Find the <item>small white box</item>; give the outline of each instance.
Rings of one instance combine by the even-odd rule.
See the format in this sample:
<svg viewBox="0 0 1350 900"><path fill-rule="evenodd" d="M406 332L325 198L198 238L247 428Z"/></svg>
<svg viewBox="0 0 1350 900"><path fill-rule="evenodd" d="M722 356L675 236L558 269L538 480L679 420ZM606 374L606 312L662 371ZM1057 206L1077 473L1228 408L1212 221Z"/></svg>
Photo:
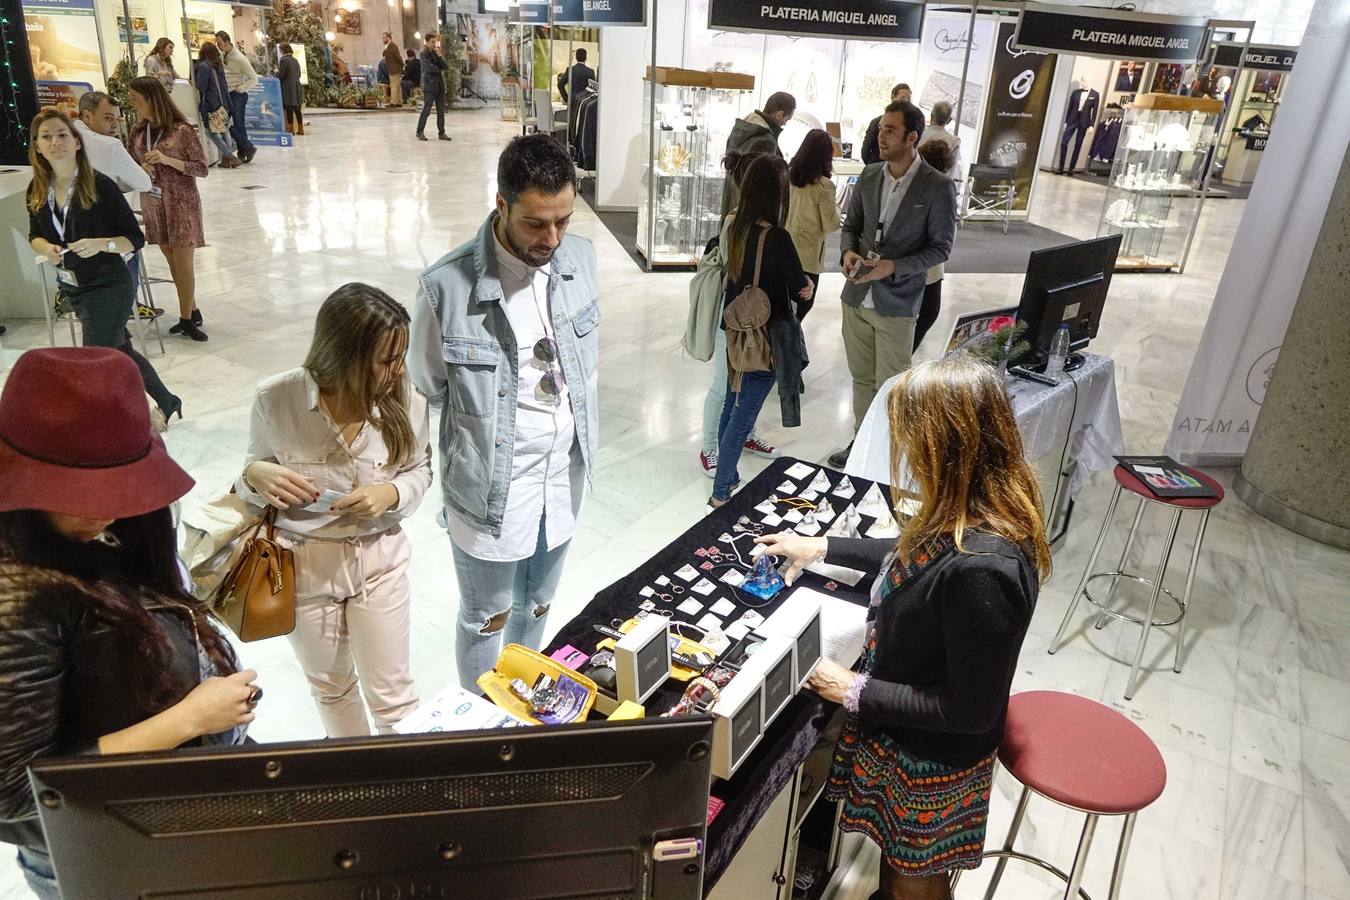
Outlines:
<svg viewBox="0 0 1350 900"><path fill-rule="evenodd" d="M796 694L799 685L795 681L793 656L794 642L786 636L763 636L763 640L741 668L740 677L750 674L764 683L763 698L764 705L762 718L766 728L788 704Z"/></svg>
<svg viewBox="0 0 1350 900"><path fill-rule="evenodd" d="M797 590L756 631L764 636L779 636L787 638L793 642L793 667L795 687L799 690L804 685L822 656L824 643L820 599L810 591Z"/></svg>
<svg viewBox="0 0 1350 900"><path fill-rule="evenodd" d="M712 774L718 778L729 779L762 738L764 728L763 711L763 673L741 671L721 691L717 702L710 711L714 718L714 743L712 765Z"/></svg>
<svg viewBox="0 0 1350 900"><path fill-rule="evenodd" d="M617 696L620 701L628 700L641 704L669 679L671 669L671 651L669 639L669 620L661 616L648 615L616 642L614 652Z"/></svg>

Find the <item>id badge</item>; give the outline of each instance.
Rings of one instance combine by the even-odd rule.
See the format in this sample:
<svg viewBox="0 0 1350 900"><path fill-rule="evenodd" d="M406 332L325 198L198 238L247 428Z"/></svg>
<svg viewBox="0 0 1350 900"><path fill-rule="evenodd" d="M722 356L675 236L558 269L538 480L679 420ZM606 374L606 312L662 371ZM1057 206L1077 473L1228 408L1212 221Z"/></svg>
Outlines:
<svg viewBox="0 0 1350 900"><path fill-rule="evenodd" d="M157 186L153 186L147 193L151 197L157 200L162 199L162 189Z"/></svg>
<svg viewBox="0 0 1350 900"><path fill-rule="evenodd" d="M77 277L73 271L65 268L57 268L56 272L58 283L71 287L78 287L79 283Z"/></svg>

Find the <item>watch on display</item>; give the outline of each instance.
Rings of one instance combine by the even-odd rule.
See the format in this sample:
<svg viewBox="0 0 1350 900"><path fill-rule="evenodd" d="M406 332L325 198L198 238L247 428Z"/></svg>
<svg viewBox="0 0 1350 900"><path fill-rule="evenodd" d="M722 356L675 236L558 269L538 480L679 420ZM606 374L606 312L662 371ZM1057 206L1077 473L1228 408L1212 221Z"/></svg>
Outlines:
<svg viewBox="0 0 1350 900"><path fill-rule="evenodd" d="M116 252L116 244L115 240L111 239L106 242L106 250L109 252Z"/></svg>

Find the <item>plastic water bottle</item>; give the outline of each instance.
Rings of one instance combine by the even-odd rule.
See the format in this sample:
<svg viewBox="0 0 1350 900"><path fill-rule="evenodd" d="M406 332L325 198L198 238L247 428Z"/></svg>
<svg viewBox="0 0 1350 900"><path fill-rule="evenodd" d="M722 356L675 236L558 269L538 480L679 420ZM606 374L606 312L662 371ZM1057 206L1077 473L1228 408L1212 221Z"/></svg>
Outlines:
<svg viewBox="0 0 1350 900"><path fill-rule="evenodd" d="M1062 324L1053 337L1044 374L1057 382L1063 380L1066 361L1070 347L1070 333L1068 325Z"/></svg>

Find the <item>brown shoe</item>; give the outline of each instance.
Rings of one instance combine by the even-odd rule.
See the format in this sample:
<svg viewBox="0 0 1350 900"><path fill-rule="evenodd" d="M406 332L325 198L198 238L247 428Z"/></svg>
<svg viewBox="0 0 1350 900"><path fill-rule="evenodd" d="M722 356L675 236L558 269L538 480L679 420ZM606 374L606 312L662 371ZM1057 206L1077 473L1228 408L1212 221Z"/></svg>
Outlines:
<svg viewBox="0 0 1350 900"><path fill-rule="evenodd" d="M231 155L223 158L220 162L220 167L231 169L239 167L243 164L236 155L232 154Z"/></svg>

